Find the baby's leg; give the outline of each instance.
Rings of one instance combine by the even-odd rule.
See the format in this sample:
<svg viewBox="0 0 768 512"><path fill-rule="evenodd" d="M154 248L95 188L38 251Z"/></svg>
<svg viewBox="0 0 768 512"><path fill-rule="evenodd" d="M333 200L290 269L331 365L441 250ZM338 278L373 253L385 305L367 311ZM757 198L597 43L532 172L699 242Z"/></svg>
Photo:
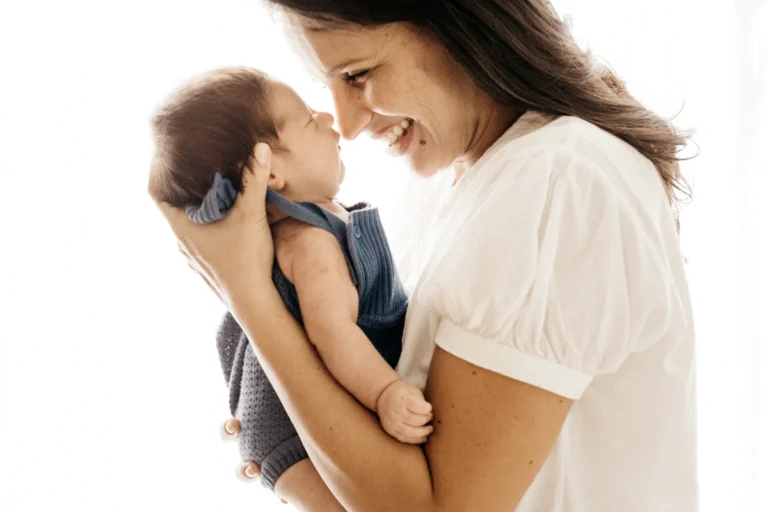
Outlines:
<svg viewBox="0 0 768 512"><path fill-rule="evenodd" d="M245 462L253 463L259 468L261 483L272 490L280 476L293 465L300 462L308 457L295 429L255 355L249 341L229 313L222 322L217 339L217 343L223 371L229 384L230 400L230 411L238 422L237 437L241 459Z"/></svg>
<svg viewBox="0 0 768 512"><path fill-rule="evenodd" d="M341 506L323 481L310 460L306 459L295 464L282 474L275 484L275 493L282 499L286 501L301 512L345 512L345 509Z"/></svg>

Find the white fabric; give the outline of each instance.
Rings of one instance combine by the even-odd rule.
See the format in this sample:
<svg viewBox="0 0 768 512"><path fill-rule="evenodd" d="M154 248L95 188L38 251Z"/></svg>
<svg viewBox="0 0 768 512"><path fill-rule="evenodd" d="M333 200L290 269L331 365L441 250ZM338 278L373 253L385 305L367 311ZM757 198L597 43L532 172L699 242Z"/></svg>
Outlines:
<svg viewBox="0 0 768 512"><path fill-rule="evenodd" d="M696 509L696 463L693 329L690 302L673 216L657 173L652 164L629 145L577 117L552 119L530 112L518 121L448 193L430 228L431 251L413 293L398 371L408 381L423 388L436 341L441 348L478 366L576 400L550 456L520 505L518 511L597 512L691 511Z"/></svg>

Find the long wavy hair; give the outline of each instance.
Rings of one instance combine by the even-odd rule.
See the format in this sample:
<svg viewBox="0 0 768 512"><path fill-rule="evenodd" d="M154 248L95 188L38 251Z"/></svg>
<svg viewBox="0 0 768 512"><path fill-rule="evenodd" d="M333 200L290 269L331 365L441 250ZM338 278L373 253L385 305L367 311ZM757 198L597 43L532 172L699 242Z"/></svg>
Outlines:
<svg viewBox="0 0 768 512"><path fill-rule="evenodd" d="M547 0L267 0L269 4L330 28L353 25L365 27L401 22L425 29L434 36L481 89L498 103L521 111L535 110L554 115L577 116L615 135L635 148L655 165L673 208L677 209L680 201L690 197L690 189L680 172L681 153L691 134L676 130L670 120L664 119L644 106L629 93L624 83L611 69L595 60L591 54L578 46L569 28Z"/></svg>

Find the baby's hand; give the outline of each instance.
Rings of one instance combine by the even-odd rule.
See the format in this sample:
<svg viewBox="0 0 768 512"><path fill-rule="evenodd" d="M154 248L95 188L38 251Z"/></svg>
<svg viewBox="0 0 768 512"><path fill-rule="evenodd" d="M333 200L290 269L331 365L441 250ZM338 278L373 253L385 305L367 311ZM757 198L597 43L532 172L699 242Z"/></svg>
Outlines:
<svg viewBox="0 0 768 512"><path fill-rule="evenodd" d="M401 442L411 444L420 444L426 442L426 437L432 433L434 427L426 425L432 420L432 405L425 400L421 391L417 388L402 380L397 380L388 386L382 393L377 402L377 413L386 432Z"/></svg>

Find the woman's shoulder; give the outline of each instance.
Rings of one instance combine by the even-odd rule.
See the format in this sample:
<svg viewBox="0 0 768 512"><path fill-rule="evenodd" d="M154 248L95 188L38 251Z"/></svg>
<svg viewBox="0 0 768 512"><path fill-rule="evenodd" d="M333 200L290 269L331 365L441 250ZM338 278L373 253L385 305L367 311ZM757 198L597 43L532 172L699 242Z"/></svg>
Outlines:
<svg viewBox="0 0 768 512"><path fill-rule="evenodd" d="M556 117L536 112L530 112L525 115L502 136L477 165L477 176L485 175L480 180L497 187L514 189L523 194L525 188L550 186L559 180L588 183L606 188L619 202L645 203L660 207L667 204L666 196L653 163L629 144L618 137L583 119L571 116Z"/></svg>
<svg viewBox="0 0 768 512"><path fill-rule="evenodd" d="M457 270L475 255L460 248L486 246L502 252L515 251L518 255L528 247L534 257L536 243L544 243L541 231L545 225L569 226L558 231L558 243L583 244L611 222L622 226L627 237L643 231L648 239L674 239L674 227L672 211L657 170L649 160L617 137L584 120L573 117L546 118L542 115L523 119L527 122L538 122L539 126L523 135L505 134L493 150L471 170L448 204L450 211L442 238L446 240L442 250L457 260ZM514 242L502 249L504 240Z"/></svg>
<svg viewBox="0 0 768 512"><path fill-rule="evenodd" d="M624 167L629 164L645 167L653 164L629 144L607 131L579 117L569 116L558 117L536 112L528 112L522 117L503 135L492 149L490 160L507 164L548 155L556 156L562 160L572 160L587 163L594 167L611 167L620 164Z"/></svg>

